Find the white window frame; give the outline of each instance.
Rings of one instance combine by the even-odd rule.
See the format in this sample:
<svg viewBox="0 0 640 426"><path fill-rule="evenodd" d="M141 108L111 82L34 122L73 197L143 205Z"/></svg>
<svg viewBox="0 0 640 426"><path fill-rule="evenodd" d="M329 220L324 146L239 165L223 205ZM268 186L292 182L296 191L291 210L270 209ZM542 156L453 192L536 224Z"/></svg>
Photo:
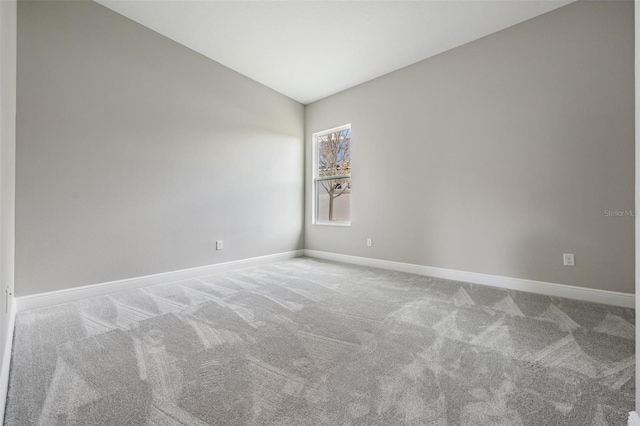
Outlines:
<svg viewBox="0 0 640 426"><path fill-rule="evenodd" d="M317 139L322 136L332 133L340 132L346 130L351 130L351 123L321 131L312 134L312 174L311 178L312 192L312 207L311 211L312 217L312 224L316 225L331 226L338 226L347 227L351 226L351 220L347 221L321 221L317 219L318 215L317 197L318 185L317 186L318 178L318 150ZM351 174L346 175L341 175L337 177L347 177L351 178ZM350 220L352 215L350 210Z"/></svg>

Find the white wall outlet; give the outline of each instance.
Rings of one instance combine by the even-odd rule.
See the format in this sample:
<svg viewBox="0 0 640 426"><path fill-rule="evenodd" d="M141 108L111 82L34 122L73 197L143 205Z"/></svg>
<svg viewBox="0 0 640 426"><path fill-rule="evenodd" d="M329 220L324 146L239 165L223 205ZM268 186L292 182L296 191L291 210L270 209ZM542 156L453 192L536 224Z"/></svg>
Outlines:
<svg viewBox="0 0 640 426"><path fill-rule="evenodd" d="M223 248L223 242L222 240L218 240L217 242L216 240L216 250L222 250Z"/></svg>
<svg viewBox="0 0 640 426"><path fill-rule="evenodd" d="M371 247L372 245L372 240L371 238L367 238L366 243L368 247Z"/></svg>
<svg viewBox="0 0 640 426"><path fill-rule="evenodd" d="M564 266L575 266L575 263L574 254L563 253L563 262Z"/></svg>

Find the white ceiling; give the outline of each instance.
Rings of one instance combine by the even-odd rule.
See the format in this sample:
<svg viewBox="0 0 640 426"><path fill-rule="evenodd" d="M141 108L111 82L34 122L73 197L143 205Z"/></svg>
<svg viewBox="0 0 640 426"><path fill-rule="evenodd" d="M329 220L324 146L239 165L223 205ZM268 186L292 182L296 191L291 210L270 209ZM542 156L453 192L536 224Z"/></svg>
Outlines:
<svg viewBox="0 0 640 426"><path fill-rule="evenodd" d="M95 0L101 4L248 77L257 81L304 104L317 100L555 9L576 0L506 0L338 1L281 1L263 0L257 1L235 0L217 1L169 0Z"/></svg>

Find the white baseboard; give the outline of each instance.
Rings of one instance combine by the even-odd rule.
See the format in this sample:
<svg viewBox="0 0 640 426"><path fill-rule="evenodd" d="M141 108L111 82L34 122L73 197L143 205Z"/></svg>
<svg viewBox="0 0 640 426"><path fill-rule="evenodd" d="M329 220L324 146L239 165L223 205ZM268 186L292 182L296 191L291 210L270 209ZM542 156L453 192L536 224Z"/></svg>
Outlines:
<svg viewBox="0 0 640 426"><path fill-rule="evenodd" d="M556 297L561 297L630 308L635 308L635 294L571 286L567 285L455 270L362 257L305 249L269 255L164 273L72 288L51 292L19 297L15 299L16 308L15 312L41 308L86 298L99 296L132 289L187 279L289 259L303 255L323 259L404 272L433 277L522 291Z"/></svg>
<svg viewBox="0 0 640 426"><path fill-rule="evenodd" d="M222 263L157 274L114 281L90 285L19 297L15 299L17 306L17 312L41 308L74 301L86 298L100 296L117 292L130 290L143 287L200 277L217 273L266 264L298 257L303 255L303 250L292 251L257 257Z"/></svg>
<svg viewBox="0 0 640 426"><path fill-rule="evenodd" d="M628 420L628 426L640 426L640 417L637 412L633 411L629 413Z"/></svg>
<svg viewBox="0 0 640 426"><path fill-rule="evenodd" d="M635 295L632 294L552 283L462 271L412 264L369 258L311 250L306 249L304 252L305 256L366 266L416 274L451 280L522 291L550 296L567 298L630 308L635 308Z"/></svg>
<svg viewBox="0 0 640 426"><path fill-rule="evenodd" d="M8 391L9 378L13 339L14 333L16 312L17 312L15 299L12 299L9 312L8 313L8 325L6 338L4 344L4 349L0 373L0 419L4 419L4 416Z"/></svg>

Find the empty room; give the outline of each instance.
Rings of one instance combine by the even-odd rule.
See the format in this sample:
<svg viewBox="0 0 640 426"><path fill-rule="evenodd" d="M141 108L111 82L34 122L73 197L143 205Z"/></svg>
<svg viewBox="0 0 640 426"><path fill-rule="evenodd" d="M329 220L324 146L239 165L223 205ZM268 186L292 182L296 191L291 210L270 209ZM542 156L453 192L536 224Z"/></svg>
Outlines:
<svg viewBox="0 0 640 426"><path fill-rule="evenodd" d="M637 181L639 6L631 0L250 1L240 0L0 0L0 413L6 425L640 425L636 388Z"/></svg>

